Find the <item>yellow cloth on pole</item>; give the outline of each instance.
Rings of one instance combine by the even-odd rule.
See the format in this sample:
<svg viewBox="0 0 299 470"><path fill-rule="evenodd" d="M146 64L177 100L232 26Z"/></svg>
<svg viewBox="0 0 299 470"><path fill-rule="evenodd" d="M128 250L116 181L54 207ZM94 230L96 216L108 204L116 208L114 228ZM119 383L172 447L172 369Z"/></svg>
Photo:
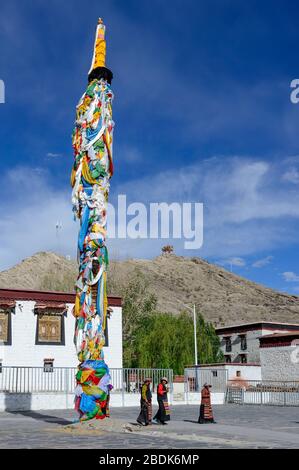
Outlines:
<svg viewBox="0 0 299 470"><path fill-rule="evenodd" d="M105 67L106 53L105 29L105 26L102 19L99 19L97 27L95 40L94 47L94 51L93 55L92 64L89 73L93 70L98 67Z"/></svg>

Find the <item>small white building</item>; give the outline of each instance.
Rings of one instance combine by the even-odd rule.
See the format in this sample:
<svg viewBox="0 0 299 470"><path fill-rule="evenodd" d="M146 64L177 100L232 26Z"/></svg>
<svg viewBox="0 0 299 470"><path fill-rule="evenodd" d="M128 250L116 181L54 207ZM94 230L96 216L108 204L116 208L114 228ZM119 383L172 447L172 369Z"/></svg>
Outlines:
<svg viewBox="0 0 299 470"><path fill-rule="evenodd" d="M261 337L260 340L260 354L263 380L280 381L299 381L299 332L294 332L292 333L278 333Z"/></svg>
<svg viewBox="0 0 299 470"><path fill-rule="evenodd" d="M75 300L75 294L58 292L47 292L11 289L0 289L0 366L46 367L76 367L78 363L73 340L74 336L75 322L72 312ZM104 348L105 359L110 368L122 368L123 362L122 339L122 314L121 297L108 297L109 311L106 332L106 344Z"/></svg>
<svg viewBox="0 0 299 470"><path fill-rule="evenodd" d="M258 363L235 363L231 364L225 363L218 363L216 364L205 364L198 366L201 371L206 382L212 383L217 381L217 377L226 377L226 381L257 381L261 380L262 376L261 371L261 365ZM207 375L209 373L210 377Z"/></svg>
<svg viewBox="0 0 299 470"><path fill-rule="evenodd" d="M220 339L221 348L225 358L226 363L260 363L260 337L277 333L299 333L299 324L282 323L274 322L255 322L253 323L247 323L216 328L216 333Z"/></svg>

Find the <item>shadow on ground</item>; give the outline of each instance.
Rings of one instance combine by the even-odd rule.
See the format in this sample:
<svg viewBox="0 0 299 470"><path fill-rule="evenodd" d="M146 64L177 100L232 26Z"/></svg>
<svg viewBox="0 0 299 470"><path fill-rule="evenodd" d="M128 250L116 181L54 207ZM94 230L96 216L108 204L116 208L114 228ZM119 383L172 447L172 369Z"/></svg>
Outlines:
<svg viewBox="0 0 299 470"><path fill-rule="evenodd" d="M73 421L67 420L63 418L44 414L33 411L11 411L7 410L8 413L15 415L22 415L26 417L30 417L31 418L39 421L43 421L47 423L51 423L61 425L66 425L73 424Z"/></svg>

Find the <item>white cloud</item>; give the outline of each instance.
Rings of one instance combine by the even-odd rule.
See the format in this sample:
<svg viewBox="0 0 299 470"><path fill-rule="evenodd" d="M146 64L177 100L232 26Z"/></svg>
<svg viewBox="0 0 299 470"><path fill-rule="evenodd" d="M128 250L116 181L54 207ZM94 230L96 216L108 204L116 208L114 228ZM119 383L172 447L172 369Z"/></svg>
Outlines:
<svg viewBox="0 0 299 470"><path fill-rule="evenodd" d="M252 267L257 268L262 268L268 265L272 262L273 258L273 256L268 256L259 260L258 260L252 264Z"/></svg>
<svg viewBox="0 0 299 470"><path fill-rule="evenodd" d="M297 242L299 211L299 190L292 185L280 185L283 163L268 163L247 158L223 158L219 157L184 166L138 179L128 181L118 185L111 180L110 201L113 205L118 194L126 194L128 203L135 202L204 202L204 243L202 249L195 251L185 251L183 247L184 240L144 240L109 239L107 243L111 254L119 258L136 257L147 258L160 254L162 246L169 241L174 247L177 254L191 256L195 255L232 262L234 266L246 266L245 258L262 252L284 247ZM38 168L32 169L18 167L2 177L4 182L0 189L0 208L2 216L0 223L0 270L10 266L26 256L40 250L54 250L75 256L76 250L77 227L72 218L70 199L71 193L68 187L63 191L51 186L51 177ZM270 256L254 262L254 267L261 267L271 261ZM56 220L62 221L63 227L60 233L60 241L56 237Z"/></svg>
<svg viewBox="0 0 299 470"><path fill-rule="evenodd" d="M238 257L234 257L224 260L218 262L217 264L224 266L229 266L244 267L246 266L246 262L245 259Z"/></svg>
<svg viewBox="0 0 299 470"><path fill-rule="evenodd" d="M294 184L299 184L299 172L297 168L293 167L292 167L289 169L283 174L282 179L286 181L290 182Z"/></svg>
<svg viewBox="0 0 299 470"><path fill-rule="evenodd" d="M77 226L72 217L69 191L59 191L55 188L50 188L48 175L43 172L33 171L28 168L18 167L8 173L5 178L7 187L2 187L3 195L8 194L5 189L10 188L10 197L5 199L1 198L0 207L2 216L0 220L0 270L6 269L22 259L38 251L45 250L54 251L75 256L76 248ZM57 220L62 220L62 226L57 240L56 227Z"/></svg>
<svg viewBox="0 0 299 470"><path fill-rule="evenodd" d="M60 153L56 153L48 152L47 155L48 158L57 158L62 157L62 154Z"/></svg>
<svg viewBox="0 0 299 470"><path fill-rule="evenodd" d="M285 281L288 282L299 282L299 275L293 272L283 272L282 275Z"/></svg>
<svg viewBox="0 0 299 470"><path fill-rule="evenodd" d="M126 162L129 163L134 163L139 162L142 160L142 156L141 151L137 148L133 146L125 145L119 145L115 144L115 154L120 156L121 160Z"/></svg>
<svg viewBox="0 0 299 470"><path fill-rule="evenodd" d="M218 157L170 170L122 184L112 190L113 194L127 194L130 201L139 201L180 202L195 201L204 203L204 246L197 254L204 256L223 259L256 254L268 250L285 246L291 243L297 243L297 227L299 215L299 192L292 187L292 193L288 185L279 185L283 162L270 164L264 161L238 157L228 158L222 158ZM174 240L175 249L182 254L182 244ZM155 246L149 244L148 256L157 252Z"/></svg>

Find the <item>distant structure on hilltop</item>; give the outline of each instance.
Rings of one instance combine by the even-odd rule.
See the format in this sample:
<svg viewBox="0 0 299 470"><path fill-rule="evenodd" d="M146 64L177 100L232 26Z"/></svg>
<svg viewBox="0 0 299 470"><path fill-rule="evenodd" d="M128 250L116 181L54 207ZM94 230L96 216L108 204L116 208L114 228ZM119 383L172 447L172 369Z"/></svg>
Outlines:
<svg viewBox="0 0 299 470"><path fill-rule="evenodd" d="M174 249L172 245L165 245L167 246L163 246L161 252L162 250L162 254L170 254L174 253Z"/></svg>

